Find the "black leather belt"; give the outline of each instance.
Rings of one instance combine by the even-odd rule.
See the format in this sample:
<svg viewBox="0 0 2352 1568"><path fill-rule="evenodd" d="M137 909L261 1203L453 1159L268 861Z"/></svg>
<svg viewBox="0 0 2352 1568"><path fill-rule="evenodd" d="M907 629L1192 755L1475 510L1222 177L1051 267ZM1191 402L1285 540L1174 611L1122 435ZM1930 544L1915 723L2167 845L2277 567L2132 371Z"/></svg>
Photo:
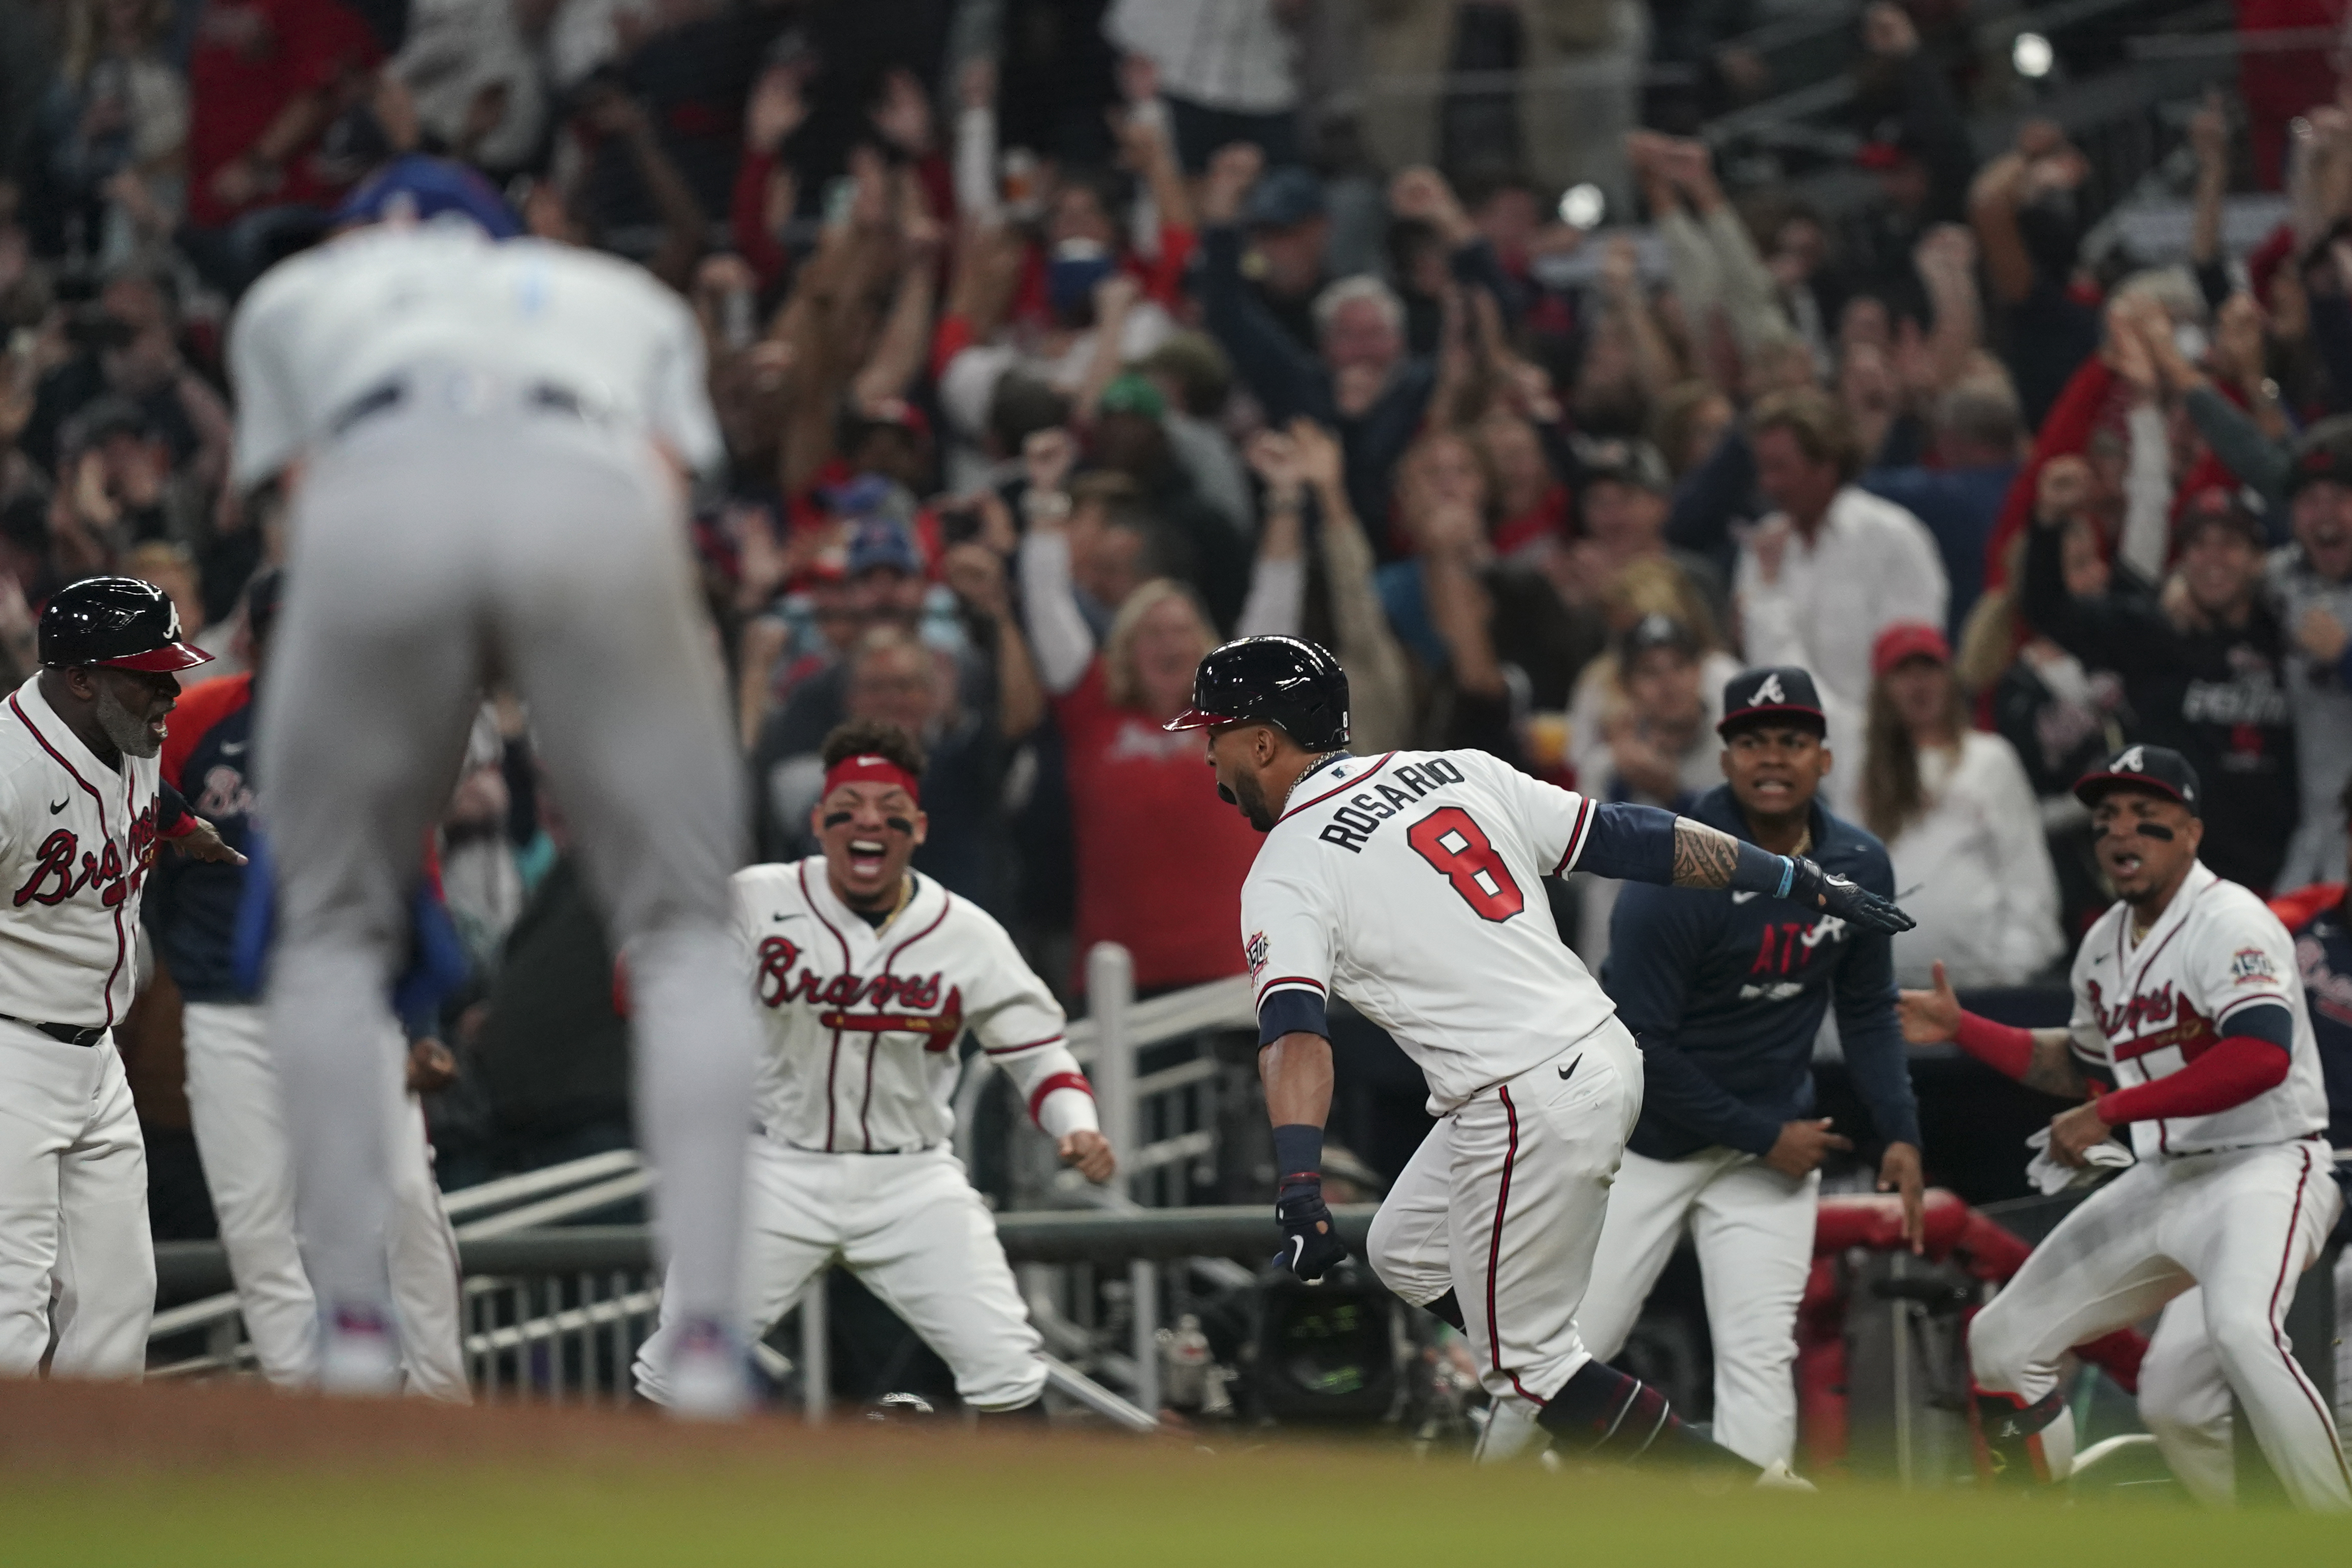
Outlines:
<svg viewBox="0 0 2352 1568"><path fill-rule="evenodd" d="M106 1038L109 1030L104 1026L78 1026L25 1019L0 1014L0 1020L17 1024L37 1030L61 1043L82 1047L95 1047Z"/></svg>
<svg viewBox="0 0 2352 1568"><path fill-rule="evenodd" d="M404 405L412 392L405 379L386 382L359 395L333 416L329 424L329 437L339 439L360 423ZM591 416L591 405L572 390L552 383L534 382L522 388L520 404L530 411L552 413L583 420Z"/></svg>

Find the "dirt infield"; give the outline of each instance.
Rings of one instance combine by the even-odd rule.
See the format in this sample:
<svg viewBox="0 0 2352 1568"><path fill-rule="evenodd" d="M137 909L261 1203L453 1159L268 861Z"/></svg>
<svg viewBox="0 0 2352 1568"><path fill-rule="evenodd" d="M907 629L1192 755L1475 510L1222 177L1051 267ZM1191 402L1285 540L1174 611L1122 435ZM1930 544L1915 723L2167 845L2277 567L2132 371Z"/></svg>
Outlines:
<svg viewBox="0 0 2352 1568"><path fill-rule="evenodd" d="M1843 1489L1814 1498L1701 1493L1686 1481L1648 1476L1474 1470L1456 1459L1413 1461L1393 1446L1265 1442L1238 1432L1200 1443L1073 1433L982 1441L953 1429L758 1420L723 1428L676 1426L649 1412L520 1407L454 1410L405 1402L328 1402L226 1386L103 1387L0 1384L0 1563L200 1564L677 1564L880 1563L1056 1565L1401 1563L1422 1567L1510 1560L1600 1564L1816 1568L1828 1555L1893 1555L1910 1568L1980 1568L2007 1560L2124 1560L2144 1568L2242 1561L2352 1562L2352 1524L2272 1513L2204 1514L2175 1503L2074 1507L2060 1500Z"/></svg>

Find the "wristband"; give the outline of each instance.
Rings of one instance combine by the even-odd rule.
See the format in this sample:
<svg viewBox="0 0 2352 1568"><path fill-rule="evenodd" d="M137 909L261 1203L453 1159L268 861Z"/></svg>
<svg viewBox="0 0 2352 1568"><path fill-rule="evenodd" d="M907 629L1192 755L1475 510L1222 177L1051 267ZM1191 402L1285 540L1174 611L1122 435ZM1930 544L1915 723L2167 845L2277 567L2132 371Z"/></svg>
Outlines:
<svg viewBox="0 0 2352 1568"><path fill-rule="evenodd" d="M1727 886L1733 890L1763 893L1777 899L1786 899L1793 884L1797 865L1790 857L1774 854L1744 840L1738 841L1738 855Z"/></svg>
<svg viewBox="0 0 2352 1568"><path fill-rule="evenodd" d="M1319 1177L1324 1135L1323 1128L1303 1123L1290 1123L1273 1127L1273 1136L1278 1185L1299 1176Z"/></svg>
<svg viewBox="0 0 2352 1568"><path fill-rule="evenodd" d="M1963 1010L1953 1038L1968 1054L2013 1079L2021 1080L2031 1067L2033 1047L2033 1034L2028 1029L2000 1024Z"/></svg>

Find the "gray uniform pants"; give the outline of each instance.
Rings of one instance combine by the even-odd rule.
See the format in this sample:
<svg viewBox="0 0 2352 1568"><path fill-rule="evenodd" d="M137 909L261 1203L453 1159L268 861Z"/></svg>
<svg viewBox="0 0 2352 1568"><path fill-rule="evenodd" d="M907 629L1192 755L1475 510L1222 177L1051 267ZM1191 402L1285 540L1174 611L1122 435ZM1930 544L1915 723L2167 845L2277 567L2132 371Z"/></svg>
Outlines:
<svg viewBox="0 0 2352 1568"><path fill-rule="evenodd" d="M641 437L559 413L515 409L467 417L412 404L369 418L314 459L291 517L287 602L261 683L262 816L278 866L278 942L268 983L268 1031L293 1132L298 1222L305 1267L331 1325L352 1310L392 1321L383 1237L389 1188L385 1123L373 1081L391 982L402 964L424 837L446 806L485 681L509 682L525 700L573 853L630 970L635 1014L637 1121L657 1173L655 1217L681 1312L733 1323L755 1025L731 927L729 879L743 849L740 770L724 721L721 678L697 606L676 483Z"/></svg>

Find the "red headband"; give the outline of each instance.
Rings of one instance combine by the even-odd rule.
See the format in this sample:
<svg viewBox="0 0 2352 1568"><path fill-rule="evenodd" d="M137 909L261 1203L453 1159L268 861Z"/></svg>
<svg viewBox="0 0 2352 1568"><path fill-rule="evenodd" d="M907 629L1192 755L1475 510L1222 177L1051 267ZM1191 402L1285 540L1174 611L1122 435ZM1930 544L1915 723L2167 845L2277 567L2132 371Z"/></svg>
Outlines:
<svg viewBox="0 0 2352 1568"><path fill-rule="evenodd" d="M824 780L824 793L826 796L842 784L853 783L870 783L902 788L919 805L919 788L916 777L886 757L872 752L847 756L827 772Z"/></svg>

